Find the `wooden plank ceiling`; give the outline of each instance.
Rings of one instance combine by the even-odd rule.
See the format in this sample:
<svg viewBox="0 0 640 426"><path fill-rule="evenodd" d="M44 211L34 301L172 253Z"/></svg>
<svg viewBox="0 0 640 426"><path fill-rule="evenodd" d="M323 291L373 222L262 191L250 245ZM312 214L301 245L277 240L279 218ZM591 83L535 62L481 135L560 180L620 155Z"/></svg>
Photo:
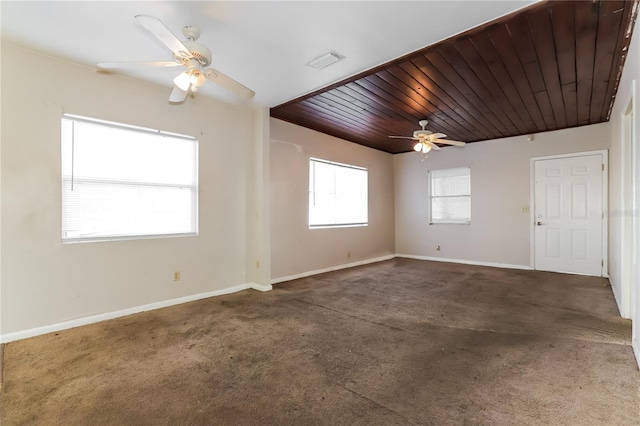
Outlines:
<svg viewBox="0 0 640 426"><path fill-rule="evenodd" d="M428 130L446 133L450 139L471 142L536 133L603 122L609 119L638 7L638 1L550 1L542 2L312 93L272 108L271 116L353 142L391 153L411 152L415 141L390 138L389 134L411 136L420 119L429 119Z"/></svg>

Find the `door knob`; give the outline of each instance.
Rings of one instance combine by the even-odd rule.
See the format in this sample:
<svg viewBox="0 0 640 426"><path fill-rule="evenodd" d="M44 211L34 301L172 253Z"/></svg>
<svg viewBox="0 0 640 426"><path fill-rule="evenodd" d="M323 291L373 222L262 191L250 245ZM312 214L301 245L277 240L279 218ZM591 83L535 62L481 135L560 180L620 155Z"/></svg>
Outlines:
<svg viewBox="0 0 640 426"><path fill-rule="evenodd" d="M537 226L542 226L542 222L538 221L537 224Z"/></svg>

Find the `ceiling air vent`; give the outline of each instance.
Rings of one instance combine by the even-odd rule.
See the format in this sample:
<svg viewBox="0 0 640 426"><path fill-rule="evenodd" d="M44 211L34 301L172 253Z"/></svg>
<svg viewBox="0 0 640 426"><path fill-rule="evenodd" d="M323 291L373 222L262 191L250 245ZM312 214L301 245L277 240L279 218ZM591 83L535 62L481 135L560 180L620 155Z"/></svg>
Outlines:
<svg viewBox="0 0 640 426"><path fill-rule="evenodd" d="M319 70L327 67L345 58L346 57L332 50L328 52L317 57L306 63L306 65Z"/></svg>

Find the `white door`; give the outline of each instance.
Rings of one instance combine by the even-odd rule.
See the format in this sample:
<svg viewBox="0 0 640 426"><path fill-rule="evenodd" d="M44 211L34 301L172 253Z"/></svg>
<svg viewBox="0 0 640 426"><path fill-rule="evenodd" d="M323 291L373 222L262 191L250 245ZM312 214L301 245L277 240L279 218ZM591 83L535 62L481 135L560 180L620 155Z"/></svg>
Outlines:
<svg viewBox="0 0 640 426"><path fill-rule="evenodd" d="M603 268L602 240L603 236L603 156L599 154L581 156L534 160L535 191L534 198L534 259L535 269L549 271L601 276Z"/></svg>

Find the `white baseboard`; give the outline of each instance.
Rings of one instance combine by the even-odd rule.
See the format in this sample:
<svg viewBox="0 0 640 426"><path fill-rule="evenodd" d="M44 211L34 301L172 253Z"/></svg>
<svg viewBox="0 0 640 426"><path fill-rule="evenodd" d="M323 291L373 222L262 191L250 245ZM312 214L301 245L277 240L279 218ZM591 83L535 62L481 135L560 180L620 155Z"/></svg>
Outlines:
<svg viewBox="0 0 640 426"><path fill-rule="evenodd" d="M270 284L262 284L252 283L242 284L227 288L153 303L101 314L87 316L54 324L0 335L0 343L4 343L94 323L142 312L189 302L206 298L228 294L248 289L253 289L264 292L272 290L272 284L293 280L323 273L359 266L389 260L396 257L423 260L455 263L513 269L532 270L530 265L521 265L474 261L402 254L396 254L379 257L302 273L273 279ZM633 348L640 366L640 347L636 341ZM618 297L613 286L614 297L618 302Z"/></svg>
<svg viewBox="0 0 640 426"><path fill-rule="evenodd" d="M423 260L456 263L474 265L483 266L512 269L529 270L533 269L531 266L527 265L507 264L488 262L478 261L474 261L459 259L452 259L436 257L426 256L419 256L404 254L396 254L396 257Z"/></svg>
<svg viewBox="0 0 640 426"><path fill-rule="evenodd" d="M248 283L249 287L255 290L257 290L263 292L271 291L273 288L271 284L266 284Z"/></svg>
<svg viewBox="0 0 640 426"><path fill-rule="evenodd" d="M152 310L217 296L233 293L251 288L262 291L267 291L266 287L272 287L256 284L242 284L231 287L187 296L143 305L116 311L87 316L67 321L44 326L0 335L0 343L6 343L17 340L33 337L40 335L63 330L125 316Z"/></svg>
<svg viewBox="0 0 640 426"><path fill-rule="evenodd" d="M640 370L640 344L638 339L636 339L632 341L632 347L638 366Z"/></svg>
<svg viewBox="0 0 640 426"><path fill-rule="evenodd" d="M302 278L323 273L344 269L387 260L393 259L396 255L388 255L380 257L365 260L347 264L339 265L322 269L310 271L298 274L276 278L271 280L271 284L275 284Z"/></svg>

